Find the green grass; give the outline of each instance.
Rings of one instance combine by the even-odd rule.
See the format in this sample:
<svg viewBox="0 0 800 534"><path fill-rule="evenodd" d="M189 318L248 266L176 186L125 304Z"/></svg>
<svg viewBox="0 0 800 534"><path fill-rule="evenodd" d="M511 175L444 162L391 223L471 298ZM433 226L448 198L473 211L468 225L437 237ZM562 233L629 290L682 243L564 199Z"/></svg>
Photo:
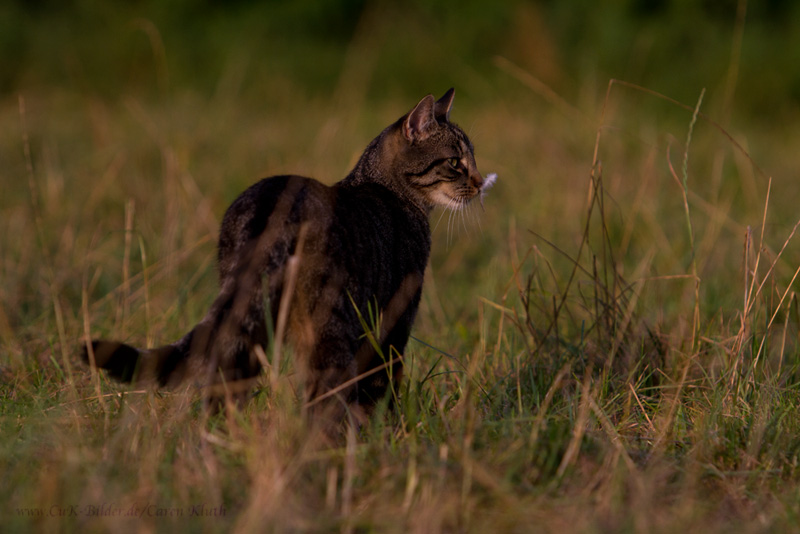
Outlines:
<svg viewBox="0 0 800 534"><path fill-rule="evenodd" d="M276 80L263 100L231 90L209 94L179 86L159 96L133 91L112 99L90 92L39 86L0 98L0 162L3 168L0 230L0 515L7 530L160 531L543 532L778 532L800 530L800 314L796 294L800 256L796 226L797 128L753 120L745 127L728 126L719 97L697 90L682 104L621 82L574 100L551 92L504 59L485 72L461 73L452 116L473 138L480 170L500 174L484 205L454 218L434 212L433 254L395 413L378 412L369 426L330 448L306 425L290 359L278 372L268 370L255 397L241 409L208 416L194 391L151 391L118 385L86 369L77 358L78 345L87 333L151 346L178 338L203 315L216 294L215 243L218 221L233 198L258 177L288 172L310 175L330 183L344 176L373 135L416 103L402 95L370 98L367 81L343 84L329 96L310 96L290 80ZM486 89L502 77L498 94Z"/></svg>

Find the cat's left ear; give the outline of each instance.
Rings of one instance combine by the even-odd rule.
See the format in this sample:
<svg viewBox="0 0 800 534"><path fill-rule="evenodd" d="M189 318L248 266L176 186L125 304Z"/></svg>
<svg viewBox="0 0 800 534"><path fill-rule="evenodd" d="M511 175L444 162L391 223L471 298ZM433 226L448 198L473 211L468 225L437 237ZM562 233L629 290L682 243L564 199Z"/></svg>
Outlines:
<svg viewBox="0 0 800 534"><path fill-rule="evenodd" d="M433 129L437 128L437 122L434 113L435 104L433 95L426 95L408 115L403 123L402 129L404 137L411 143L427 138Z"/></svg>
<svg viewBox="0 0 800 534"><path fill-rule="evenodd" d="M449 121L449 114L454 98L454 88L450 88L435 104L434 113L437 120L442 121Z"/></svg>

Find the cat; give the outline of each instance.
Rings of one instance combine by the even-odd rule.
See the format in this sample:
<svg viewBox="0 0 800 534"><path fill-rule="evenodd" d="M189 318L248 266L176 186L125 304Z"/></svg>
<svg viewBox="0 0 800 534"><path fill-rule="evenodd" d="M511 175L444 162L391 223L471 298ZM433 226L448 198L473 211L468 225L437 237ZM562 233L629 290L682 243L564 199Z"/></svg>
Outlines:
<svg viewBox="0 0 800 534"><path fill-rule="evenodd" d="M83 348L83 359L121 381L153 382L165 387L190 379L199 385L249 390L260 373L268 343L287 343L305 375L305 396L311 404L322 398L338 397L338 405L358 410L363 418L402 376L402 357L418 307L431 245L429 215L434 205L459 210L480 194L482 200L487 182L477 170L472 143L462 129L448 119L455 92L451 88L438 101L428 94L413 109L379 134L368 146L349 175L331 187L304 176L279 176L263 179L247 189L228 207L221 224L218 252L220 293L201 322L180 340L159 348L141 350L119 342L93 340ZM379 325L371 339L364 335L377 311Z"/></svg>

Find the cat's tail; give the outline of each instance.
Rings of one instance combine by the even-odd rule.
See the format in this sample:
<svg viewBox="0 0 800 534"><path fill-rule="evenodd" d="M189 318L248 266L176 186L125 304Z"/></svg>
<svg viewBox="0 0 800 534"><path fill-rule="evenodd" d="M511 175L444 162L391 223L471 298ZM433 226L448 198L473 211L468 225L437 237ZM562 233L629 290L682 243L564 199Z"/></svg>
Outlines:
<svg viewBox="0 0 800 534"><path fill-rule="evenodd" d="M139 349L121 342L101 340L93 340L83 346L81 356L84 362L95 367L106 370L107 374L117 380L124 382L131 382L158 383L161 387L175 381L182 375L180 371L186 364L189 358L194 329L182 338L174 343L151 349Z"/></svg>
<svg viewBox="0 0 800 534"><path fill-rule="evenodd" d="M97 340L85 343L82 351L84 362L107 371L110 376L124 382L149 383L168 387L190 379L203 387L248 380L257 376L261 370L261 362L254 346L268 347L268 333L266 324L262 283L259 269L249 268L251 264L260 266L261 262L252 261L248 258L244 265L224 281L219 295L204 318L188 333L176 342L153 349L138 349L120 342ZM276 309L270 309L273 317Z"/></svg>

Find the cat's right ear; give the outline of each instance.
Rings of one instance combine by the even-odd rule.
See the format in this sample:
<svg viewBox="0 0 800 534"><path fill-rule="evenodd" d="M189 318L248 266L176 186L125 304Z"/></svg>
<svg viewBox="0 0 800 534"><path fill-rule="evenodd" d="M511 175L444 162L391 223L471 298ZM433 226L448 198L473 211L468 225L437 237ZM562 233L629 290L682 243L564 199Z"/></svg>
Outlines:
<svg viewBox="0 0 800 534"><path fill-rule="evenodd" d="M434 113L435 103L433 95L426 95L409 114L406 118L403 123L402 129L404 137L411 143L425 139L437 126L437 122Z"/></svg>
<svg viewBox="0 0 800 534"><path fill-rule="evenodd" d="M450 88L435 104L435 115L438 120L448 122L449 120L449 114L454 98L454 88Z"/></svg>

